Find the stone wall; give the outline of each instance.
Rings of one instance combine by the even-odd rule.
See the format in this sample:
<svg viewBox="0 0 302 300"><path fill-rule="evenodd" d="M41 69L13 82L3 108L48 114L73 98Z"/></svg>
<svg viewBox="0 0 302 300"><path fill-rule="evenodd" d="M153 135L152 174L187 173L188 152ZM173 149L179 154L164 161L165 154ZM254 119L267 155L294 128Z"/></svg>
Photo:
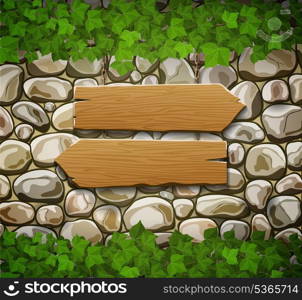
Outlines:
<svg viewBox="0 0 302 300"><path fill-rule="evenodd" d="M195 240L202 240L204 229L218 226L221 234L234 228L237 238L248 239L253 230L264 230L267 237L286 238L292 231L301 235L301 199L302 183L301 176L302 154L302 101L301 46L295 51L273 51L266 60L252 64L250 60L251 51L247 49L239 58L233 54L230 67L203 68L203 55L190 55L187 60L169 59L160 64L156 62L152 63L137 57L133 61L136 71L122 75L111 68L105 73L102 59L91 63L85 60L76 62L58 61L53 63L48 55L32 63L6 64L0 66L0 185L1 231L4 227L30 236L37 231L50 233L68 238L78 234L94 242L106 240L113 231L126 231L140 220L148 228L158 233L158 243L166 242L170 232L176 229L193 236ZM55 157L81 138L117 139L208 140L227 140L229 185L149 186L83 189L73 186L60 167L54 164ZM221 133L179 132L146 132L83 130L73 130L73 87L78 86L149 84L167 84L222 83L245 103L246 107L232 124Z"/></svg>

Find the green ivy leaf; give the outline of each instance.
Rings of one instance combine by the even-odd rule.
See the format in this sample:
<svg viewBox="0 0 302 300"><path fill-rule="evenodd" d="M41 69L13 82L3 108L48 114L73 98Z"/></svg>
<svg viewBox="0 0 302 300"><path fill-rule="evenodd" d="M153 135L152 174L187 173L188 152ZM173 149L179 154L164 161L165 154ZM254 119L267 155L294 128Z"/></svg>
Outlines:
<svg viewBox="0 0 302 300"><path fill-rule="evenodd" d="M181 58L185 57L190 53L193 51L193 46L187 43L183 42L177 42L175 45L175 50L179 53L179 57Z"/></svg>
<svg viewBox="0 0 302 300"><path fill-rule="evenodd" d="M217 45L213 43L207 43L202 46L202 49L205 55L206 60L205 65L207 67L212 67L218 64L221 65L228 65L231 52L229 48L224 47L220 47Z"/></svg>
<svg viewBox="0 0 302 300"><path fill-rule="evenodd" d="M120 38L125 41L126 46L129 47L133 45L136 41L140 39L140 37L141 37L139 32L133 31L132 31L125 30L121 33Z"/></svg>
<svg viewBox="0 0 302 300"><path fill-rule="evenodd" d="M66 254L58 256L58 271L72 271L74 268L74 263L70 260Z"/></svg>
<svg viewBox="0 0 302 300"><path fill-rule="evenodd" d="M167 267L167 269L169 276L173 276L180 273L186 272L186 268L183 262L185 256L177 254L172 254L171 259L170 257L170 262Z"/></svg>
<svg viewBox="0 0 302 300"><path fill-rule="evenodd" d="M6 10L14 9L15 7L15 0L4 0L4 3L3 8Z"/></svg>
<svg viewBox="0 0 302 300"><path fill-rule="evenodd" d="M225 10L222 16L223 21L226 23L227 27L231 29L233 28L237 28L238 26L237 19L239 14L237 11L236 13Z"/></svg>
<svg viewBox="0 0 302 300"><path fill-rule="evenodd" d="M101 248L96 246L92 246L87 249L87 256L85 259L85 263L86 267L90 269L91 267L95 265L99 265L104 263L104 260L101 254Z"/></svg>
<svg viewBox="0 0 302 300"><path fill-rule="evenodd" d="M104 25L102 21L100 11L96 11L92 10L93 11L88 11L88 14L87 19L85 23L85 27L88 32L91 32L92 30L102 28Z"/></svg>
<svg viewBox="0 0 302 300"><path fill-rule="evenodd" d="M222 250L222 255L226 260L228 264L233 265L238 264L237 256L239 251L238 249L231 249L227 247L224 247L223 252Z"/></svg>
<svg viewBox="0 0 302 300"><path fill-rule="evenodd" d="M138 268L136 267L131 267L125 266L121 269L120 274L122 276L128 278L133 278L138 277L140 273L139 272Z"/></svg>
<svg viewBox="0 0 302 300"><path fill-rule="evenodd" d="M69 21L65 18L61 18L63 19L59 19L58 22L59 27L58 34L61 35L68 35L72 34L74 30L74 26L68 22Z"/></svg>

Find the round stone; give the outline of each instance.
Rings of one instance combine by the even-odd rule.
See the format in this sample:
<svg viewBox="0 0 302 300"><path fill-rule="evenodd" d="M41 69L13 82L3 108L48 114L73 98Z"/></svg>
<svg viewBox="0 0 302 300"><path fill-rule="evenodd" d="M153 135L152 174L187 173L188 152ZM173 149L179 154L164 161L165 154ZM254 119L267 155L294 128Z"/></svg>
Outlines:
<svg viewBox="0 0 302 300"><path fill-rule="evenodd" d="M299 194L297 193L302 194L302 179L300 175L296 173L292 173L279 180L276 185L276 189L277 193L282 194L288 195Z"/></svg>
<svg viewBox="0 0 302 300"><path fill-rule="evenodd" d="M48 228L40 226L32 225L28 225L26 226L22 226L15 230L16 234L16 238L17 237L21 235L24 235L28 237L32 238L37 232L42 233L43 237L42 238L42 243L45 243L47 240L47 235L50 234L55 238L57 238L56 233L52 230Z"/></svg>
<svg viewBox="0 0 302 300"><path fill-rule="evenodd" d="M294 138L302 137L302 107L297 106L293 105L281 104L277 104L268 107L262 114L262 121L265 129L270 140L280 142L290 140Z"/></svg>
<svg viewBox="0 0 302 300"><path fill-rule="evenodd" d="M31 158L30 149L29 145L23 142L15 140L6 140L0 144L0 173L11 175L12 174L17 174L23 172L27 169L31 162Z"/></svg>
<svg viewBox="0 0 302 300"><path fill-rule="evenodd" d="M213 228L217 228L217 224L212 220L207 218L191 218L193 219L188 219L181 222L179 226L179 230L182 234L186 234L192 237L194 242L200 242L204 240L205 239L204 234L207 229Z"/></svg>
<svg viewBox="0 0 302 300"><path fill-rule="evenodd" d="M244 159L245 155L245 150L243 146L239 143L233 143L228 145L228 159L230 164L234 166L238 166L241 165Z"/></svg>
<svg viewBox="0 0 302 300"><path fill-rule="evenodd" d="M61 236L66 239L72 240L74 236L79 236L84 238L88 240L94 244L102 242L103 238L102 232L99 229L95 223L91 220L80 219L75 221L65 222L61 230L60 235Z"/></svg>
<svg viewBox="0 0 302 300"><path fill-rule="evenodd" d="M25 81L23 87L24 87L24 91L27 97L32 100L36 102L45 102L54 101L52 102L68 101L72 99L73 93L72 85L69 81L61 79L54 77L47 77L43 78L41 77L39 78L31 78Z"/></svg>
<svg viewBox="0 0 302 300"><path fill-rule="evenodd" d="M61 106L57 108L54 112L52 116L52 123L55 129L59 131L65 130L66 131L72 131L74 127L74 103L69 103Z"/></svg>
<svg viewBox="0 0 302 300"><path fill-rule="evenodd" d="M91 130L75 129L73 130L73 134L79 137L88 138L94 138L101 137L99 136L103 133L102 132L101 130L93 130L95 129Z"/></svg>
<svg viewBox="0 0 302 300"><path fill-rule="evenodd" d="M99 60L95 59L94 61L91 61L86 58L75 61L71 60L68 63L66 71L69 76L72 77L80 77L78 78L87 77L92 77L100 75L103 67L103 60Z"/></svg>
<svg viewBox="0 0 302 300"><path fill-rule="evenodd" d="M269 181L263 180L259 179L261 180L254 180L248 183L246 187L245 194L245 198L248 202L252 208L253 210L260 211L264 209L268 200L272 193L273 188L271 183Z"/></svg>
<svg viewBox="0 0 302 300"><path fill-rule="evenodd" d="M151 73L157 68L159 64L159 60L157 60L153 63L152 63L147 59L137 56L135 56L135 65L138 71L142 73Z"/></svg>
<svg viewBox="0 0 302 300"><path fill-rule="evenodd" d="M12 133L14 125L14 123L9 113L5 108L0 106L0 140L1 140L7 137Z"/></svg>
<svg viewBox="0 0 302 300"><path fill-rule="evenodd" d="M84 189L77 189L70 191L67 195L65 201L65 210L68 215L73 216L89 216L91 213L94 207L96 201L95 196L91 191Z"/></svg>
<svg viewBox="0 0 302 300"><path fill-rule="evenodd" d="M279 232L275 235L275 239L281 240L286 243L289 243L289 237L294 234L297 234L300 239L302 240L302 234L300 230L296 228L288 228L286 229L285 229L280 232Z"/></svg>
<svg viewBox="0 0 302 300"><path fill-rule="evenodd" d="M10 182L8 178L4 175L1 175L0 173L0 199L5 199L9 197L11 193Z"/></svg>
<svg viewBox="0 0 302 300"><path fill-rule="evenodd" d="M288 87L285 81L281 80L273 80L269 81L263 86L262 91L262 96L263 100L267 102L272 103L287 101L289 97L289 92Z"/></svg>
<svg viewBox="0 0 302 300"><path fill-rule="evenodd" d="M12 108L12 112L15 117L25 122L29 123L33 126L40 131L47 131L49 128L50 122L48 117L44 110L37 104L29 101L20 101L16 103L15 103Z"/></svg>
<svg viewBox="0 0 302 300"><path fill-rule="evenodd" d="M267 211L267 215L271 225L277 229L282 229L286 227L293 226L299 224L301 221L302 214L301 209L301 201L297 198L293 196L278 196L273 198L268 202Z"/></svg>
<svg viewBox="0 0 302 300"><path fill-rule="evenodd" d="M122 218L120 209L118 207L111 205L104 205L95 209L93 213L93 218L94 220L104 233L105 232L112 232L119 231L121 227L122 223Z"/></svg>
<svg viewBox="0 0 302 300"><path fill-rule="evenodd" d="M45 202L50 203L59 202L62 200L64 193L64 188L62 183L58 177L55 173L48 170L34 170L23 174L16 179L13 186L15 193L19 199L23 201L34 202Z"/></svg>
<svg viewBox="0 0 302 300"><path fill-rule="evenodd" d="M155 85L159 84L159 80L157 76L153 75L149 75L145 77L144 77L141 84L144 85Z"/></svg>
<svg viewBox="0 0 302 300"><path fill-rule="evenodd" d="M57 205L44 205L46 206L42 206L37 210L36 217L37 222L41 225L55 227L61 225L64 219L64 216L63 211L61 207Z"/></svg>
<svg viewBox="0 0 302 300"><path fill-rule="evenodd" d="M27 124L20 124L15 127L15 133L20 140L25 141L29 140L33 133L34 133L34 129L31 125Z"/></svg>
<svg viewBox="0 0 302 300"><path fill-rule="evenodd" d="M237 76L236 72L233 67L229 66L224 66L218 65L214 67L201 67L200 71L199 72L199 83L204 84L215 83L219 83L223 85L227 88L229 88L233 86L237 81Z"/></svg>
<svg viewBox="0 0 302 300"><path fill-rule="evenodd" d="M19 66L11 64L5 64L0 66L0 83L1 81L0 90L0 105L8 105L14 102L20 98L22 94L22 83L24 75L23 69L19 67Z"/></svg>
<svg viewBox="0 0 302 300"><path fill-rule="evenodd" d="M1 238L5 230L5 226L4 225L0 223L0 236Z"/></svg>
<svg viewBox="0 0 302 300"><path fill-rule="evenodd" d="M292 170L302 170L302 142L291 142L293 143L288 143L286 147L286 151L288 163L288 168Z"/></svg>
<svg viewBox="0 0 302 300"><path fill-rule="evenodd" d="M185 59L168 58L161 62L160 64L160 68L164 74L165 76L165 83L168 84L192 84L196 83L194 72L189 64Z"/></svg>
<svg viewBox="0 0 302 300"><path fill-rule="evenodd" d="M190 132L175 131L171 131L171 132L166 133L162 135L161 140L166 140L164 141L173 140L184 140L191 141L198 140L198 137L196 133Z"/></svg>
<svg viewBox="0 0 302 300"><path fill-rule="evenodd" d="M142 75L137 71L136 70L132 71L130 75L130 79L132 83L136 83L140 81L142 79Z"/></svg>
<svg viewBox="0 0 302 300"><path fill-rule="evenodd" d="M273 180L278 179L284 176L285 171L286 167L286 159L283 151L280 146L273 144L260 144L262 145L257 145L249 149L246 160L245 165L246 171L246 175L250 178L264 179L268 178Z"/></svg>
<svg viewBox="0 0 302 300"><path fill-rule="evenodd" d="M58 165L57 165L55 169L55 171L59 178L63 181L65 181L67 178L67 176L63 169Z"/></svg>
<svg viewBox="0 0 302 300"><path fill-rule="evenodd" d="M71 134L65 133L51 133L49 134L41 135L32 140L31 144L31 148L34 161L39 166L44 167L48 167L53 166L56 158L68 148L79 140L79 138Z"/></svg>
<svg viewBox="0 0 302 300"><path fill-rule="evenodd" d="M29 222L33 220L35 213L33 207L29 204L17 201L7 201L9 202L4 202L0 203L0 212L1 222L3 222L7 224L16 225L24 224Z"/></svg>
<svg viewBox="0 0 302 300"><path fill-rule="evenodd" d="M246 222L234 220L227 220L221 224L220 230L220 234L223 240L226 232L233 231L234 231L235 238L239 240L247 240L249 236L250 232L250 228L248 224Z"/></svg>
<svg viewBox="0 0 302 300"><path fill-rule="evenodd" d="M291 76L288 81L289 81L290 89L291 99L294 104L302 104L302 74L295 74Z"/></svg>
<svg viewBox="0 0 302 300"><path fill-rule="evenodd" d="M110 188L97 188L95 189L97 196L101 199L110 203L110 204L114 204L120 206L125 206L131 203L131 202L134 198L136 194L136 188L134 187L114 187Z"/></svg>
<svg viewBox="0 0 302 300"><path fill-rule="evenodd" d="M296 55L294 51L282 50L273 50L268 54L264 60L261 60L254 63L252 62L251 57L253 50L252 48L246 48L242 54L241 54L238 62L238 66L240 77L246 80L257 81L264 81L273 78L279 78L287 76L292 73L296 65Z"/></svg>
<svg viewBox="0 0 302 300"><path fill-rule="evenodd" d="M56 109L56 105L52 102L46 102L44 105L44 109L48 112L52 112Z"/></svg>
<svg viewBox="0 0 302 300"><path fill-rule="evenodd" d="M219 136L218 135L209 133L201 132L199 136L199 140L206 141L210 140L211 141L222 141L223 139Z"/></svg>
<svg viewBox="0 0 302 300"><path fill-rule="evenodd" d="M131 137L134 133L133 131L119 130L107 130L106 133L108 137L116 139L123 138L127 138Z"/></svg>
<svg viewBox="0 0 302 300"><path fill-rule="evenodd" d="M136 140L153 140L153 138L149 133L145 132L138 132L138 133L134 135L133 139Z"/></svg>
<svg viewBox="0 0 302 300"><path fill-rule="evenodd" d="M127 229L128 230L135 225L140 221L141 221L145 228L152 231L169 229L173 227L174 223L174 211L172 205L167 201L157 197L147 197L137 200L125 211L123 219L124 219L124 223Z"/></svg>
<svg viewBox="0 0 302 300"><path fill-rule="evenodd" d="M183 198L193 198L199 195L201 187L198 185L184 185L177 184L173 185L173 192L176 197Z"/></svg>
<svg viewBox="0 0 302 300"><path fill-rule="evenodd" d="M251 122L233 122L223 131L223 135L228 141L235 142L254 143L261 142L265 137L264 131L262 129L258 124Z"/></svg>
<svg viewBox="0 0 302 300"><path fill-rule="evenodd" d="M231 91L231 93L239 98L241 103L245 105L245 108L237 115L236 119L239 120L247 120L256 118L261 112L262 108L262 101L260 92L258 86L254 83L250 81L243 81L236 85Z"/></svg>
<svg viewBox="0 0 302 300"><path fill-rule="evenodd" d="M245 201L240 198L232 196L226 195L206 195L198 198L196 206L196 212L201 215L206 217L229 218L243 218L249 214L249 209Z"/></svg>
<svg viewBox="0 0 302 300"><path fill-rule="evenodd" d="M272 229L266 216L262 214L257 214L253 216L251 223L252 233L258 231L264 232L264 239L266 240L270 238L272 233Z"/></svg>
<svg viewBox="0 0 302 300"><path fill-rule="evenodd" d="M175 198L174 197L173 193L172 193L168 191L161 191L160 193L160 197L165 199L171 201Z"/></svg>
<svg viewBox="0 0 302 300"><path fill-rule="evenodd" d="M82 79L78 79L74 81L74 86L98 86L98 82L93 78L80 78Z"/></svg>
<svg viewBox="0 0 302 300"><path fill-rule="evenodd" d="M236 193L241 192L243 189L245 184L245 180L242 174L239 170L231 168L228 168L227 172L228 174L228 183L224 185L206 185L206 188L210 191L217 192L217 191L221 192Z"/></svg>
<svg viewBox="0 0 302 300"><path fill-rule="evenodd" d="M27 64L27 69L29 73L33 76L48 76L52 75L55 76L60 74L63 73L66 67L67 63L67 61L61 60L53 61L52 56L53 55L49 54L42 56L40 52L37 53L38 59L33 61L33 62Z"/></svg>
<svg viewBox="0 0 302 300"><path fill-rule="evenodd" d="M176 217L180 219L183 219L188 217L192 214L194 207L194 205L192 201L188 199L175 199L172 204L174 208Z"/></svg>
<svg viewBox="0 0 302 300"><path fill-rule="evenodd" d="M139 189L142 193L150 194L154 194L159 192L165 189L167 187L163 186L153 186L145 185L141 185L140 184Z"/></svg>

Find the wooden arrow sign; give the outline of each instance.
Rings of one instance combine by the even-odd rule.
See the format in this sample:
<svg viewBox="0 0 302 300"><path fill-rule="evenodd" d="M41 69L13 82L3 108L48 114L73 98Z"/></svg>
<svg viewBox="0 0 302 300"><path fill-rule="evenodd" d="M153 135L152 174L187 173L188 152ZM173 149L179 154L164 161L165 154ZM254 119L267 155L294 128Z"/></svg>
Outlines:
<svg viewBox="0 0 302 300"><path fill-rule="evenodd" d="M113 86L108 85L96 87L77 87L75 91L75 98L87 101L80 101L75 103L75 116L74 127L81 129L128 130L163 131L179 130L198 131L215 131L220 132L227 126L242 109L245 106L238 101L239 99L233 95L223 86L218 84L206 85L185 85Z"/></svg>
<svg viewBox="0 0 302 300"><path fill-rule="evenodd" d="M226 158L226 143L211 141L150 141L128 140L89 140L85 139L76 143L59 156L56 160L76 184L81 187L96 187L125 186L142 184L151 185L159 185L168 183L191 184L223 184L227 182L227 165L221 159ZM165 131L176 130L207 131L222 131L245 106L238 102L238 98L229 93L223 86L215 85L167 85L145 86L121 86L77 87L75 91L75 98L83 101L75 102L74 128L82 129L131 130Z"/></svg>

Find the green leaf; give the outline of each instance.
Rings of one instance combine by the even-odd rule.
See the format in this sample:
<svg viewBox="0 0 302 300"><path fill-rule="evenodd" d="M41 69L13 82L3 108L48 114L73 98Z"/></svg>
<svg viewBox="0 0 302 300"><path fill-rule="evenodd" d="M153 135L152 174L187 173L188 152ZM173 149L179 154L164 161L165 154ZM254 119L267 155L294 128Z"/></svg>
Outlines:
<svg viewBox="0 0 302 300"><path fill-rule="evenodd" d="M254 274L257 274L258 265L258 261L249 258L245 258L241 260L240 265L240 270L243 271L248 271Z"/></svg>
<svg viewBox="0 0 302 300"><path fill-rule="evenodd" d="M217 45L213 43L207 43L202 46L203 53L204 51L206 61L205 62L205 66L208 67L212 67L218 65L228 65L231 52L229 48L224 47L220 47Z"/></svg>
<svg viewBox="0 0 302 300"><path fill-rule="evenodd" d="M127 278L134 278L139 276L140 275L139 271L137 267L130 267L126 266L122 268L120 272L120 275Z"/></svg>
<svg viewBox="0 0 302 300"><path fill-rule="evenodd" d="M15 0L4 0L4 2L3 9L7 10L14 9L15 7Z"/></svg>
<svg viewBox="0 0 302 300"><path fill-rule="evenodd" d="M283 276L283 272L276 270L272 270L271 277L272 278L282 278Z"/></svg>
<svg viewBox="0 0 302 300"><path fill-rule="evenodd" d="M227 259L226 260L228 264L233 265L238 264L237 256L239 251L238 249L231 249L225 246L222 252L222 256Z"/></svg>
<svg viewBox="0 0 302 300"><path fill-rule="evenodd" d="M70 260L66 254L58 256L58 271L72 271L74 268L74 263Z"/></svg>
<svg viewBox="0 0 302 300"><path fill-rule="evenodd" d="M224 20L228 28L232 29L233 28L237 28L238 26L237 19L239 14L237 11L236 13L225 10L222 16L223 22Z"/></svg>
<svg viewBox="0 0 302 300"><path fill-rule="evenodd" d="M240 25L240 34L243 35L245 34L255 38L257 35L258 28L258 24L251 22L247 21Z"/></svg>
<svg viewBox="0 0 302 300"><path fill-rule="evenodd" d="M171 262L168 264L167 269L169 275L172 276L185 272L186 272L186 268L183 262L184 256L182 255L176 254L172 254L171 258Z"/></svg>
<svg viewBox="0 0 302 300"><path fill-rule="evenodd" d="M69 21L65 18L63 18L58 20L59 29L58 34L61 35L68 35L72 34L74 30L74 26L68 22Z"/></svg>
<svg viewBox="0 0 302 300"><path fill-rule="evenodd" d="M177 42L175 46L175 50L179 53L179 57L181 58L185 58L187 55L193 51L193 46L184 42Z"/></svg>
<svg viewBox="0 0 302 300"><path fill-rule="evenodd" d="M126 46L129 47L133 45L134 43L140 39L140 33L135 31L131 31L125 30L121 33L120 38L125 41Z"/></svg>
<svg viewBox="0 0 302 300"><path fill-rule="evenodd" d="M100 11L96 11L92 10L93 11L88 11L86 23L85 21L85 27L88 32L91 32L92 30L102 28L104 25L103 20L102 22Z"/></svg>
<svg viewBox="0 0 302 300"><path fill-rule="evenodd" d="M92 266L96 265L99 265L104 263L104 260L101 254L101 250L100 247L94 246L87 248L87 256L85 259L85 264L89 270Z"/></svg>
<svg viewBox="0 0 302 300"><path fill-rule="evenodd" d="M16 240L16 234L15 232L11 232L7 230L5 231L4 232L2 236L3 242L4 247L5 246L10 246L15 245L16 241L15 238ZM6 39L7 41L8 39L4 37L5 38L2 38L1 41L2 43L2 39Z"/></svg>

